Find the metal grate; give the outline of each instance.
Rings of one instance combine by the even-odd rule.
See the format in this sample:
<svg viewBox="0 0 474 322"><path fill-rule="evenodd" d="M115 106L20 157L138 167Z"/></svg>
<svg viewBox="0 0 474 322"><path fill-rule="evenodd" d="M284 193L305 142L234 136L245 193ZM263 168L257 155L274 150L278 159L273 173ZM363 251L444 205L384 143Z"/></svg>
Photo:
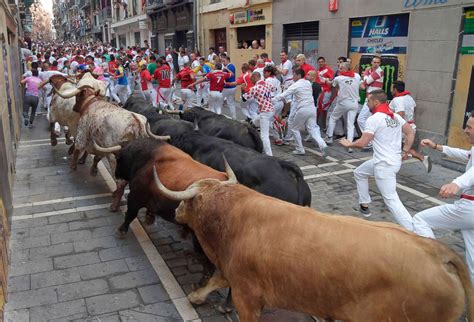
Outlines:
<svg viewBox="0 0 474 322"><path fill-rule="evenodd" d="M309 22L289 24L284 24L284 32L285 38L289 40L294 39L306 39L304 38L318 39L319 33L319 22L315 21L313 22Z"/></svg>

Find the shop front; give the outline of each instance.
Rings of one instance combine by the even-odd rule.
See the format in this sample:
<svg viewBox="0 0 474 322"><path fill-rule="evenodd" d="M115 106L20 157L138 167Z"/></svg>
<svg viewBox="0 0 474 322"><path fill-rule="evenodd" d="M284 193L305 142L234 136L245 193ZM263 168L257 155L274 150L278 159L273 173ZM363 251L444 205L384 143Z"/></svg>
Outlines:
<svg viewBox="0 0 474 322"><path fill-rule="evenodd" d="M239 68L244 63L263 53L268 53L270 56L272 52L272 2L267 2L251 6L247 8L237 8L229 10L229 17L230 27L227 42L229 45L228 52L234 64ZM252 43L257 43L261 48L252 49Z"/></svg>
<svg viewBox="0 0 474 322"><path fill-rule="evenodd" d="M382 62L381 67L384 71L384 84L383 88L391 100L391 85L396 80L404 80L405 76L407 55L408 39L409 14L399 14L395 15L390 15L356 18L350 19L350 48L349 55L355 70L362 74L366 68L370 67L372 58L376 55L382 58Z"/></svg>

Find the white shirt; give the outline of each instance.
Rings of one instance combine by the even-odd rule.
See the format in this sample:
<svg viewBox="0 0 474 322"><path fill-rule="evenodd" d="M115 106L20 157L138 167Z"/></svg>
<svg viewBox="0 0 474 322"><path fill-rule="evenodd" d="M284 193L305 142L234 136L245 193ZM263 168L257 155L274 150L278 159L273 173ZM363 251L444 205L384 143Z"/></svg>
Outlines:
<svg viewBox="0 0 474 322"><path fill-rule="evenodd" d="M260 78L262 81L264 78L264 72L263 74L264 67L259 67L261 68L255 68L253 72L257 72L259 73L261 77Z"/></svg>
<svg viewBox="0 0 474 322"><path fill-rule="evenodd" d="M282 75L283 83L287 82L285 81L293 80L293 69L292 71L293 66L292 62L289 60L285 61L287 62L281 64L280 67L282 70L286 70L289 72L285 75Z"/></svg>
<svg viewBox="0 0 474 322"><path fill-rule="evenodd" d="M403 95L405 96L401 96L395 97L393 98L389 105L392 110L396 113L400 112L404 112L404 119L414 127L414 115L416 104L413 98L409 95Z"/></svg>
<svg viewBox="0 0 474 322"><path fill-rule="evenodd" d="M207 61L210 62L214 62L216 55L217 54L211 53L213 54L209 54L207 57Z"/></svg>
<svg viewBox="0 0 474 322"><path fill-rule="evenodd" d="M369 117L366 122L364 133L369 133L374 135L373 141L373 149L374 151L373 156L374 164L385 162L391 165L401 165L402 160L401 155L402 129L403 125L407 122L399 115L395 113L393 119L385 113L377 112Z"/></svg>
<svg viewBox="0 0 474 322"><path fill-rule="evenodd" d="M64 65L64 62L68 59L64 57L62 57L58 59L58 69L62 69Z"/></svg>
<svg viewBox="0 0 474 322"><path fill-rule="evenodd" d="M265 80L266 83L270 84L273 90L272 94L272 98L273 98L282 93L281 86L281 82L275 77L269 77L265 79Z"/></svg>
<svg viewBox="0 0 474 322"><path fill-rule="evenodd" d="M287 101L292 98L292 108L295 108L295 111L301 108L306 107L311 107L315 109L315 105L313 97L312 85L309 80L303 79L299 79L286 90L281 94L276 96L275 99L284 99Z"/></svg>
<svg viewBox="0 0 474 322"><path fill-rule="evenodd" d="M191 69L194 69L200 66L199 60L197 59L196 59L192 62L191 67Z"/></svg>
<svg viewBox="0 0 474 322"><path fill-rule="evenodd" d="M166 57L166 61L169 65L171 69L172 73L174 70L173 58L171 54L168 54Z"/></svg>
<svg viewBox="0 0 474 322"><path fill-rule="evenodd" d="M332 82L333 86L338 88L337 100L337 104L348 106L354 106L358 109L359 93L359 87L361 80L360 74L355 73L354 77L350 77L341 75L334 78Z"/></svg>
<svg viewBox="0 0 474 322"><path fill-rule="evenodd" d="M189 57L186 55L183 56L179 55L178 56L178 65L180 70L182 69L185 63L189 63Z"/></svg>
<svg viewBox="0 0 474 322"><path fill-rule="evenodd" d="M465 162L467 161L466 172L452 181L459 186L463 194L474 196L474 160L473 162L474 154L474 146L469 150L465 150L457 148L452 148L447 146L443 146L443 153L449 157L456 158Z"/></svg>

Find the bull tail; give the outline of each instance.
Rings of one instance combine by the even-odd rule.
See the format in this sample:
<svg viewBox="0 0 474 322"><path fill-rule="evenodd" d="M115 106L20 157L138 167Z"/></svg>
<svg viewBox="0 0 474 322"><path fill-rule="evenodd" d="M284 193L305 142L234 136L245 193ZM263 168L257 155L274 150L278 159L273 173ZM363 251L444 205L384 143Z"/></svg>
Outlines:
<svg viewBox="0 0 474 322"><path fill-rule="evenodd" d="M301 170L294 164L288 161L280 160L280 165L284 168L291 172L293 177L297 184L297 193L298 195L297 204L301 206L311 206L311 191L308 185L304 179L304 176Z"/></svg>
<svg viewBox="0 0 474 322"><path fill-rule="evenodd" d="M255 150L260 153L264 152L263 151L263 144L259 134L257 130L249 126L248 129L250 135L255 144Z"/></svg>
<svg viewBox="0 0 474 322"><path fill-rule="evenodd" d="M470 275L466 265L460 256L457 255L452 257L449 261L456 269L458 275L462 283L466 298L466 302L468 322L474 322L474 291L470 277Z"/></svg>

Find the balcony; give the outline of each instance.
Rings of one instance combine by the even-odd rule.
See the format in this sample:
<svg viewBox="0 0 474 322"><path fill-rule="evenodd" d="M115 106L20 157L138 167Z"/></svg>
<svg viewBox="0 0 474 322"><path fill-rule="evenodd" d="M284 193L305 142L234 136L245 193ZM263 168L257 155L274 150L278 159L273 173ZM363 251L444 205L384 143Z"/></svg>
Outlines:
<svg viewBox="0 0 474 322"><path fill-rule="evenodd" d="M102 9L100 14L101 18L100 17L101 23L102 24L104 24L111 20L112 14L112 9L111 7L107 7L103 9Z"/></svg>

